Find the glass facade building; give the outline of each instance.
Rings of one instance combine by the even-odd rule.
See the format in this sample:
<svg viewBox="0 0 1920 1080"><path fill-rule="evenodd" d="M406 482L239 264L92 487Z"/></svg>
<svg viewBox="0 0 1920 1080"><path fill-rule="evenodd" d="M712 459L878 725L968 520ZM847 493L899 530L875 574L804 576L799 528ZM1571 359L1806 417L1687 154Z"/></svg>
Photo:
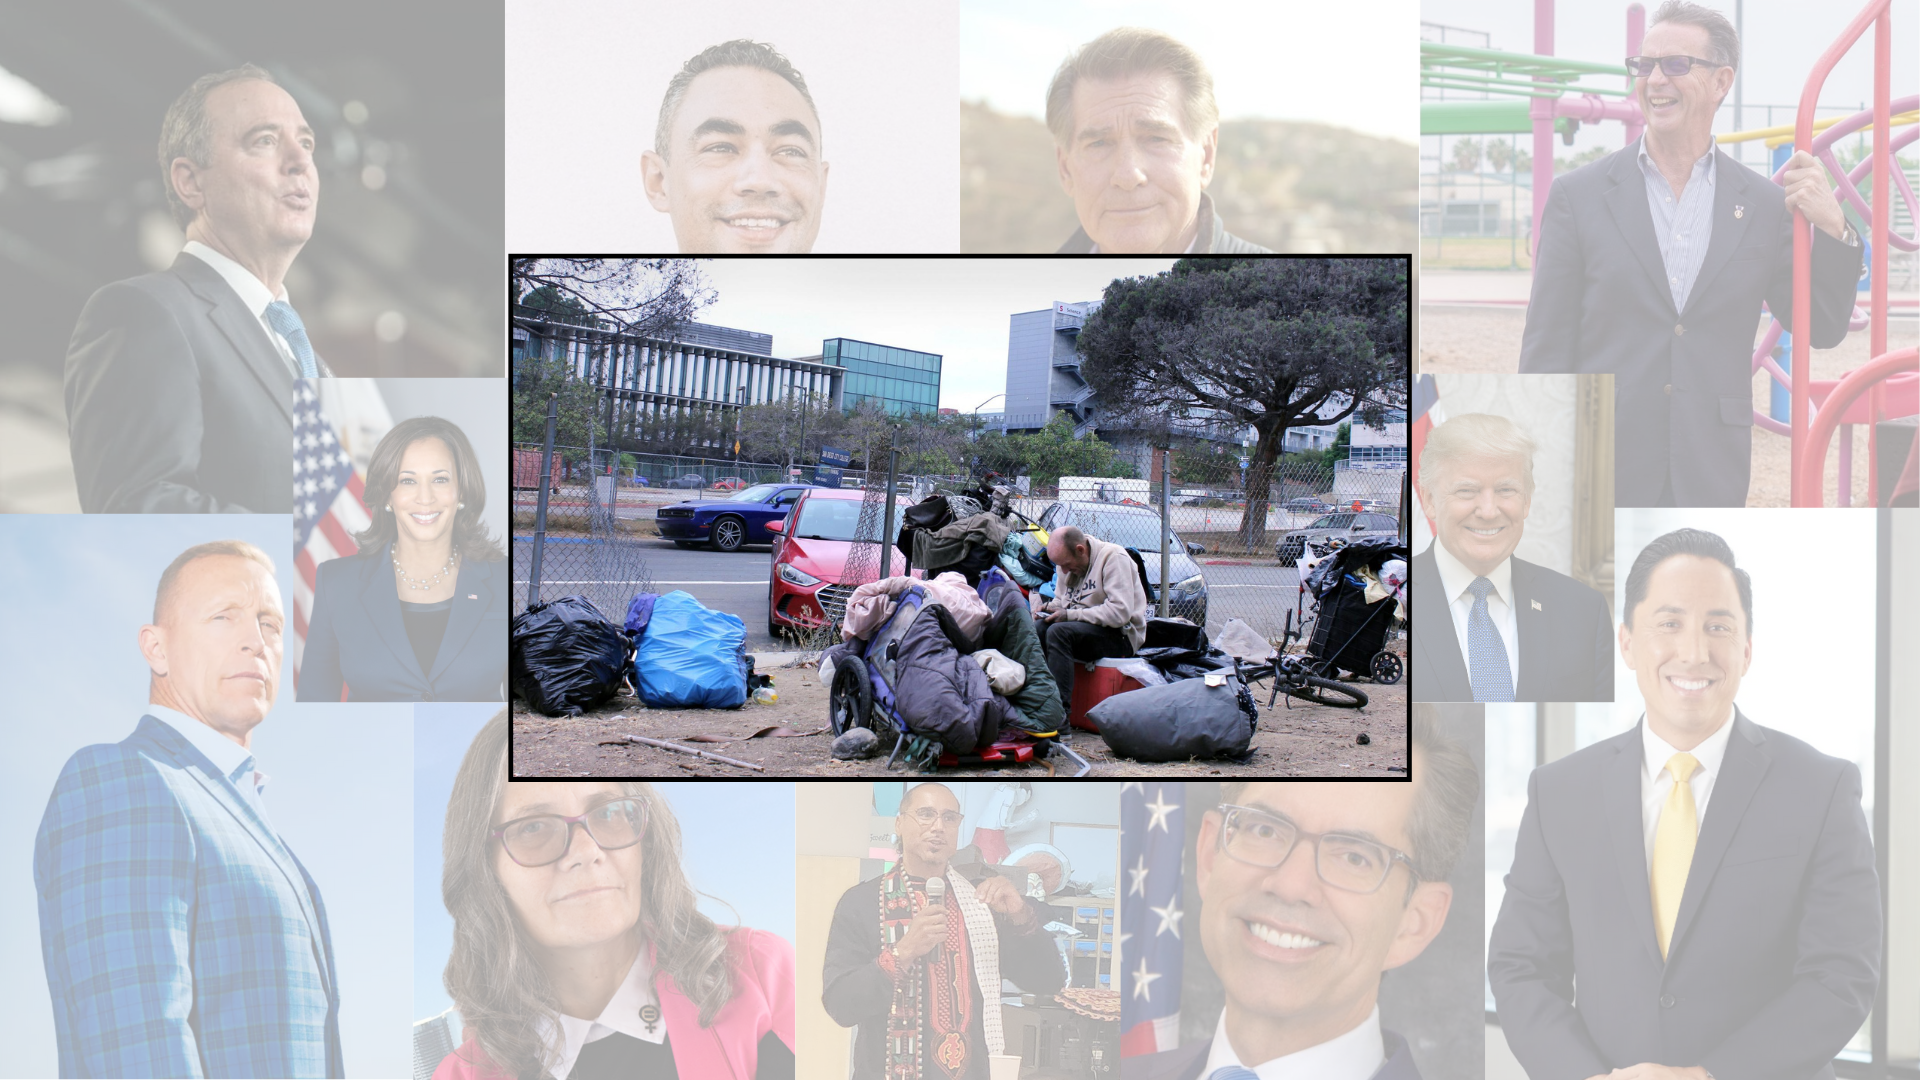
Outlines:
<svg viewBox="0 0 1920 1080"><path fill-rule="evenodd" d="M891 414L934 413L938 408L942 356L845 338L836 338L823 341L821 362L844 370L840 403L844 409L852 410L864 401L872 401Z"/></svg>

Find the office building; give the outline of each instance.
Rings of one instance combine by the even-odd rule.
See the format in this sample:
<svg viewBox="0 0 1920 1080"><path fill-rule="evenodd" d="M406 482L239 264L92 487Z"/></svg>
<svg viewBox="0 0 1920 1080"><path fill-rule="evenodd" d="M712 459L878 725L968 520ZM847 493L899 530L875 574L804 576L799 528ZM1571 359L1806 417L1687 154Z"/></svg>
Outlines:
<svg viewBox="0 0 1920 1080"><path fill-rule="evenodd" d="M835 404L849 411L869 401L896 415L937 412L943 356L846 338L833 338L824 342L820 357L807 358L844 371L843 382L835 381Z"/></svg>

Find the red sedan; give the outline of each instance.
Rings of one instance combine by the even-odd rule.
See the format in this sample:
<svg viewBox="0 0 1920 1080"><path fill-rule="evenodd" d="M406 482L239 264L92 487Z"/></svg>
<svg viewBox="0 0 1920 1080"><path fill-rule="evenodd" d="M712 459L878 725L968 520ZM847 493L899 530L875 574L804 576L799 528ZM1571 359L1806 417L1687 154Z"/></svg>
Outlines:
<svg viewBox="0 0 1920 1080"><path fill-rule="evenodd" d="M769 522L768 531L773 534L768 631L777 639L783 630L800 631L820 628L842 613L855 587L844 583L845 571L861 509L863 491L856 489L808 488L784 521ZM907 500L900 500L895 507L894 533L897 537ZM892 573L898 574L905 559L894 549L891 562ZM924 576L917 568L913 576Z"/></svg>

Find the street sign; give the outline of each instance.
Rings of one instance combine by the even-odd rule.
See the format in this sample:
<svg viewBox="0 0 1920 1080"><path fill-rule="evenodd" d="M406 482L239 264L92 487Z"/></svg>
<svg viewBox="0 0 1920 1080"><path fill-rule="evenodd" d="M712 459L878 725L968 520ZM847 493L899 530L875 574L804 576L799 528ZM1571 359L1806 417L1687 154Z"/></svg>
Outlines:
<svg viewBox="0 0 1920 1080"><path fill-rule="evenodd" d="M850 465L850 453L845 450L826 446L822 446L820 453L820 464L840 468L844 468Z"/></svg>

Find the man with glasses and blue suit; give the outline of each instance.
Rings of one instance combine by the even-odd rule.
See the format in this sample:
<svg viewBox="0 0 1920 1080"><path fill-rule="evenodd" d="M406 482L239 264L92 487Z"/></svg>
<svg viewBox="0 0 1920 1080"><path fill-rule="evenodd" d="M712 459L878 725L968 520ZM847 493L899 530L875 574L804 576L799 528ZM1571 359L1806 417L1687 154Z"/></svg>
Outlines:
<svg viewBox="0 0 1920 1080"><path fill-rule="evenodd" d="M1444 926L1453 894L1447 879L1466 844L1479 789L1479 774L1468 754L1442 737L1430 717L1412 722L1412 783L1229 783L1221 786L1222 803L1202 818L1196 849L1202 945L1225 993L1225 1005L1212 1038L1158 1053L1123 1059L1122 1080L1419 1080L1407 1041L1381 1027L1377 1000L1383 973L1417 958Z"/></svg>
<svg viewBox="0 0 1920 1080"><path fill-rule="evenodd" d="M343 1077L338 995L325 911L317 886L272 824L264 799L267 777L251 749L251 732L266 718L278 690L284 619L271 561L258 548L240 541L215 541L182 551L160 578L152 624L140 628L139 645L151 669L149 703L133 734L118 744L84 747L63 768L40 826L34 860L41 934L62 1077Z"/></svg>
<svg viewBox="0 0 1920 1080"><path fill-rule="evenodd" d="M1654 13L1639 55L1626 59L1646 131L1641 140L1553 181L1540 227L1519 367L1521 373L1612 373L1615 377L1615 499L1618 506L1745 506L1749 486L1753 405L1751 362L1762 300L1784 325L1792 326L1793 214L1801 213L1813 227L1811 346L1832 349L1846 335L1863 249L1841 210L1822 166L1805 151L1792 155L1779 186L1715 148L1712 126L1719 105L1734 84L1740 49L1734 28L1723 14L1686 0L1667 0Z"/></svg>

